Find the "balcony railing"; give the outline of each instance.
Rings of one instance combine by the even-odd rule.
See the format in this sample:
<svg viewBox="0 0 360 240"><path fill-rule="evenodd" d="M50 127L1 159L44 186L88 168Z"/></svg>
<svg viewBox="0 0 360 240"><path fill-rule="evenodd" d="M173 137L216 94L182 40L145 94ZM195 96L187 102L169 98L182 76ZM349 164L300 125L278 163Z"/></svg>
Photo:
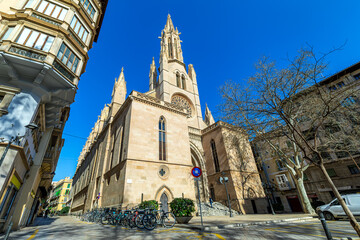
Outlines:
<svg viewBox="0 0 360 240"><path fill-rule="evenodd" d="M61 24L50 19L39 15L35 13L34 12L31 16L47 22L54 25L58 26L62 25Z"/></svg>
<svg viewBox="0 0 360 240"><path fill-rule="evenodd" d="M44 61L46 57L46 55L37 53L37 52L26 49L20 48L16 46L11 46L9 50L9 52L10 52L21 55L27 57L42 61Z"/></svg>
<svg viewBox="0 0 360 240"><path fill-rule="evenodd" d="M53 64L54 68L58 70L61 74L69 80L69 81L74 82L74 80L75 76L68 70L64 67L62 63L61 63L57 60L55 60Z"/></svg>

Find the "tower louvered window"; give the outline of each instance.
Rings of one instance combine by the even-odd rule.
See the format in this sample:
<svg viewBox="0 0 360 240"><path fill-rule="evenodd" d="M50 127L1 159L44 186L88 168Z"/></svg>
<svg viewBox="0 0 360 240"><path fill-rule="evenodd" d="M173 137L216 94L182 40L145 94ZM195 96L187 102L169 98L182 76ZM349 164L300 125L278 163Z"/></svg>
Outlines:
<svg viewBox="0 0 360 240"><path fill-rule="evenodd" d="M168 38L168 44L169 58L173 58L173 51L172 47L171 38Z"/></svg>
<svg viewBox="0 0 360 240"><path fill-rule="evenodd" d="M181 87L180 79L180 75L178 72L176 75L176 81L177 87Z"/></svg>
<svg viewBox="0 0 360 240"><path fill-rule="evenodd" d="M186 76L182 75L182 88L185 89L186 89L186 82L185 77Z"/></svg>
<svg viewBox="0 0 360 240"><path fill-rule="evenodd" d="M166 160L166 132L165 119L164 117L160 117L159 124L159 160Z"/></svg>
<svg viewBox="0 0 360 240"><path fill-rule="evenodd" d="M214 140L211 140L210 144L211 142L211 144L213 159L214 160L215 170L216 172L220 172L220 168L219 163L217 152L215 142Z"/></svg>

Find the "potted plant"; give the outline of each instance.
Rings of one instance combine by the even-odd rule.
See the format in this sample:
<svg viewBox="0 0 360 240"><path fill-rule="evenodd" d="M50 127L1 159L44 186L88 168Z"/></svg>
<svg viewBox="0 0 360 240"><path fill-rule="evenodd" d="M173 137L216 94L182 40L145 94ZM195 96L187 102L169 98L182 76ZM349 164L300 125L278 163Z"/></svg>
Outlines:
<svg viewBox="0 0 360 240"><path fill-rule="evenodd" d="M192 213L195 212L195 208L193 200L186 198L175 198L170 204L171 212L175 215L177 223L187 223L193 218Z"/></svg>

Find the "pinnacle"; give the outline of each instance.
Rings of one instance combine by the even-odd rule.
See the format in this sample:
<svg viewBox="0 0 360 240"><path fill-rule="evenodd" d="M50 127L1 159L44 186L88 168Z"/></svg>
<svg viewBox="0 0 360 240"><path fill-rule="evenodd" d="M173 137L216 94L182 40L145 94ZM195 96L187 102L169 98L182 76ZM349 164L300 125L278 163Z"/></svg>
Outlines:
<svg viewBox="0 0 360 240"><path fill-rule="evenodd" d="M165 24L165 29L169 30L173 30L174 28L170 14L168 14L167 19L166 26Z"/></svg>

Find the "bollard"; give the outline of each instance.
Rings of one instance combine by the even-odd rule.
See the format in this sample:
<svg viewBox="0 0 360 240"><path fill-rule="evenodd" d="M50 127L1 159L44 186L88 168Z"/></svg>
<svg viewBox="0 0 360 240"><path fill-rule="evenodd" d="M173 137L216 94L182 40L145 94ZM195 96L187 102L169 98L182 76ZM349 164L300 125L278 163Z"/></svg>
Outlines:
<svg viewBox="0 0 360 240"><path fill-rule="evenodd" d="M322 211L318 211L318 213L320 220L325 232L326 236L328 240L333 240L333 238L332 238L330 230L328 228L324 215Z"/></svg>
<svg viewBox="0 0 360 240"><path fill-rule="evenodd" d="M8 240L9 235L13 224L12 220L12 216L11 215L9 222L10 222L6 233L4 239L4 240Z"/></svg>

